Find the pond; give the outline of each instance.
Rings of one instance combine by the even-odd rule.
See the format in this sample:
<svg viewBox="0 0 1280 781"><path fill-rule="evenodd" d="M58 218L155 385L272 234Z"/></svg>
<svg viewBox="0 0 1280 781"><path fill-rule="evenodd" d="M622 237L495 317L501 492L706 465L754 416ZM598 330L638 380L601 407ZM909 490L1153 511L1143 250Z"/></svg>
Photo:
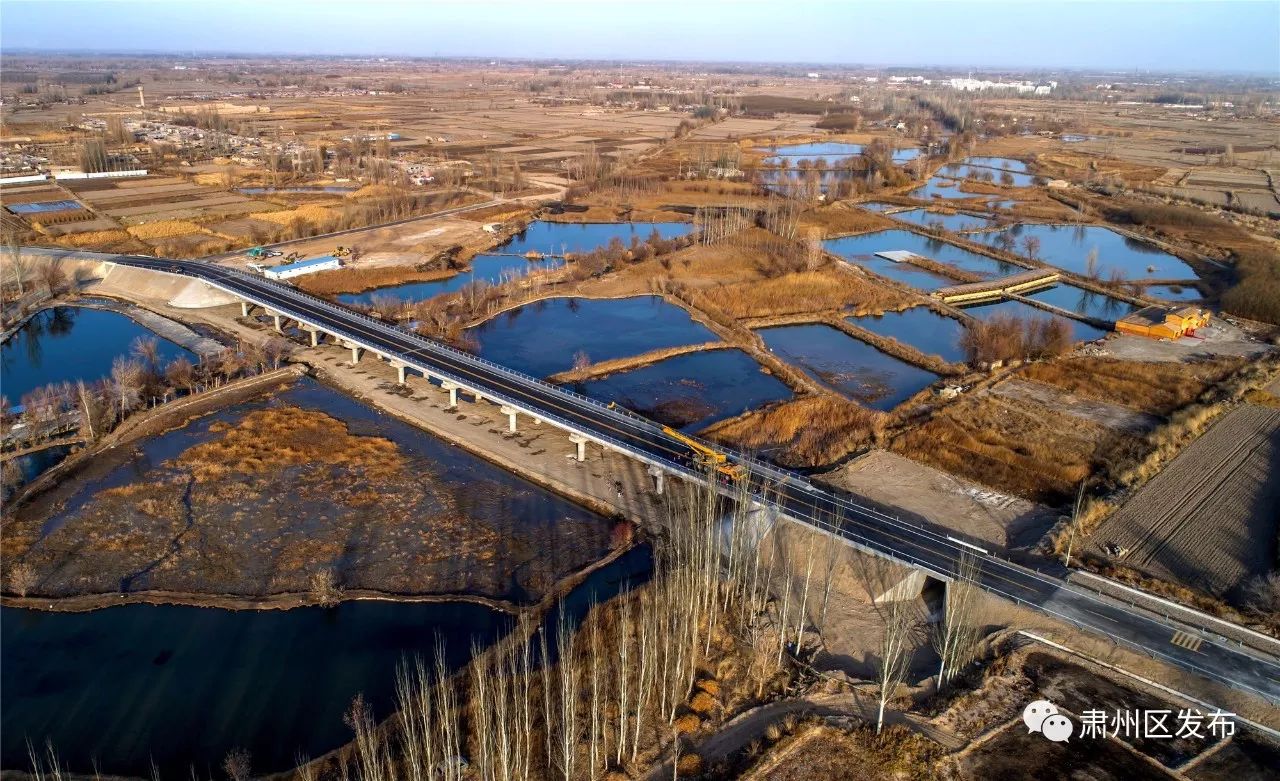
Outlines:
<svg viewBox="0 0 1280 781"><path fill-rule="evenodd" d="M469 269L447 278L435 280L382 287L356 294L341 294L337 297L340 302L346 304L372 304L375 299L387 297L410 301L422 301L441 294L455 292L474 282L481 281L493 284L501 281L505 278L526 274L534 270L550 268L560 265L562 261L553 258L534 262L518 256L479 255L472 259Z"/></svg>
<svg viewBox="0 0 1280 781"><path fill-rule="evenodd" d="M874 255L861 255L848 258L849 262L854 263L867 270L900 283L925 291L931 291L950 285L957 284L957 280L924 269L912 263L894 261Z"/></svg>
<svg viewBox="0 0 1280 781"><path fill-rule="evenodd" d="M352 739L342 717L356 693L361 693L377 718L387 717L394 708L394 672L402 660L419 657L431 665L439 640L447 666L454 670L469 659L472 639L484 646L506 633L513 623L508 615L477 604L354 601L329 609L313 607L281 611L234 611L194 607L137 605L118 606L81 613L52 613L0 607L3 691L3 767L27 769L27 739L39 750L48 739L66 769L150 777L152 760L163 778L201 777L222 778L221 762L233 747L250 751L254 775L293 768L299 755L317 757ZM574 621L582 619L593 600L603 601L648 578L653 563L648 548L638 547L593 574L566 597L547 619L552 626L562 608Z"/></svg>
<svg viewBox="0 0 1280 781"><path fill-rule="evenodd" d="M509 241L494 250L506 253L524 254L531 251L547 255L561 255L565 253L580 253L603 247L616 238L629 246L634 237L645 242L655 231L663 238L668 239L686 235L696 227L692 223L670 222L640 223L567 223L543 221L535 221Z"/></svg>
<svg viewBox="0 0 1280 781"><path fill-rule="evenodd" d="M160 337L121 313L82 307L59 306L42 311L33 317L0 348L0 374L3 378L1 390L11 404L18 404L24 395L47 384L78 380L93 381L109 376L115 357L130 355L133 341L140 337L156 337L158 345L159 360L162 365L182 354L195 361L195 355Z"/></svg>
<svg viewBox="0 0 1280 781"><path fill-rule="evenodd" d="M964 179L969 178L1001 186L1022 188L1031 186L1034 182L1034 177L1030 174L998 169L976 165L958 164L953 164L942 167L940 174L957 179Z"/></svg>
<svg viewBox="0 0 1280 781"><path fill-rule="evenodd" d="M810 324L760 329L759 333L769 348L785 360L796 365L812 377L872 409L888 411L937 380L937 375L902 361L827 325Z"/></svg>
<svg viewBox="0 0 1280 781"><path fill-rule="evenodd" d="M880 335L893 338L918 350L927 355L936 355L950 362L963 362L966 356L960 346L960 340L966 329L959 320L939 314L923 305L898 312L888 312L878 316L848 317L849 322Z"/></svg>
<svg viewBox="0 0 1280 781"><path fill-rule="evenodd" d="M537 377L546 377L572 368L581 352L589 361L598 362L642 353L662 348L716 341L717 337L712 331L696 321L682 308L666 302L659 296L637 296L619 299L551 298L515 307L467 331L479 341L479 356Z"/></svg>
<svg viewBox="0 0 1280 781"><path fill-rule="evenodd" d="M958 199L986 198L990 196L980 193L964 192L961 188L961 181L943 176L936 175L927 180L924 185L911 191L911 197L923 200L940 199Z"/></svg>
<svg viewBox="0 0 1280 781"><path fill-rule="evenodd" d="M84 209L83 205L74 200L60 200L56 201L12 204L7 206L8 210L15 214L39 214L63 211Z"/></svg>
<svg viewBox="0 0 1280 781"><path fill-rule="evenodd" d="M1059 316L1020 301L1003 300L984 304L959 307L967 313L977 318L984 320L998 314L1009 314L1023 319L1044 318L1057 318L1067 322L1072 330L1073 338L1077 341L1091 341L1103 337L1107 332L1086 323L1070 318Z"/></svg>
<svg viewBox="0 0 1280 781"><path fill-rule="evenodd" d="M37 477L62 461L70 454L71 445L57 445L17 457L13 460L19 476L19 486L29 483Z"/></svg>
<svg viewBox="0 0 1280 781"><path fill-rule="evenodd" d="M923 209L914 209L909 211L898 212L890 215L893 219L902 220L923 227L931 227L940 223L946 230L956 232L973 231L987 229L996 224L993 220L962 213L944 214Z"/></svg>
<svg viewBox="0 0 1280 781"><path fill-rule="evenodd" d="M856 207L879 213L883 213L893 209L902 209L902 205L882 202L864 202L856 204Z"/></svg>
<svg viewBox="0 0 1280 781"><path fill-rule="evenodd" d="M446 279L385 287L356 294L339 295L338 299L344 303L368 303L377 295L387 295L406 300L424 300L443 293L454 292L474 281L497 283L507 274L548 267L561 261L552 259L534 263L521 257L529 252L550 255L587 252L607 245L612 239L617 238L629 246L634 237L645 242L655 230L664 240L689 234L694 228L692 223L665 222L657 223L565 223L535 221L523 232L486 254L477 255L471 262L471 269Z"/></svg>
<svg viewBox="0 0 1280 781"><path fill-rule="evenodd" d="M575 391L603 401L612 401L660 423L693 432L719 421L743 413L767 403L791 398L790 389L778 379L764 372L759 364L746 353L736 349L718 349L676 356L642 367L573 385Z"/></svg>
<svg viewBox="0 0 1280 781"><path fill-rule="evenodd" d="M966 250L944 241L910 231L896 229L863 234L825 241L823 246L829 251L842 257L852 258L884 251L903 250L974 273L990 277L1024 271L1023 267L1017 266Z"/></svg>
<svg viewBox="0 0 1280 781"><path fill-rule="evenodd" d="M1199 301L1203 298L1200 290L1194 285L1157 285L1146 285L1141 291L1146 295L1169 301L1192 302Z"/></svg>
<svg viewBox="0 0 1280 781"><path fill-rule="evenodd" d="M774 186L783 188L796 187L802 183L808 173L794 166L804 161L821 161L824 166L819 175L819 190L825 193L834 182L849 178L851 174L841 166L842 162L851 157L862 154L865 145L845 142L817 142L782 146L764 150L774 153L765 159L766 165L784 163L789 166L788 170L767 169L761 172L763 180ZM894 150L892 158L895 163L900 165L915 159L922 153L919 148L909 147Z"/></svg>
<svg viewBox="0 0 1280 781"><path fill-rule="evenodd" d="M783 157L788 158L793 163L800 160L815 160L822 157L829 163L833 163L837 160L861 154L864 148L862 144L843 142L815 142L799 144L782 145L764 150L773 153L765 159L767 163L776 163ZM920 155L921 149L914 147L896 148L893 153L893 161L900 164L911 161Z"/></svg>
<svg viewBox="0 0 1280 781"><path fill-rule="evenodd" d="M985 156L970 156L959 162L964 165L990 168L1018 173L1028 173L1028 167L1025 162L1009 158Z"/></svg>
<svg viewBox="0 0 1280 781"><path fill-rule="evenodd" d="M1042 261L1081 275L1087 275L1089 271L1089 254L1097 250L1097 274L1105 280L1115 269L1129 279L1195 279L1197 275L1192 267L1177 257L1143 241L1131 238L1101 226L1030 224L1018 224L1007 230L1018 242L1019 251L1026 237L1033 236L1040 241L1037 257ZM995 245L997 234L985 234L976 239Z"/></svg>
<svg viewBox="0 0 1280 781"><path fill-rule="evenodd" d="M1117 320L1138 308L1125 301L1071 285L1061 284L1047 289L1027 294L1027 297L1057 306L1066 310L1104 320Z"/></svg>

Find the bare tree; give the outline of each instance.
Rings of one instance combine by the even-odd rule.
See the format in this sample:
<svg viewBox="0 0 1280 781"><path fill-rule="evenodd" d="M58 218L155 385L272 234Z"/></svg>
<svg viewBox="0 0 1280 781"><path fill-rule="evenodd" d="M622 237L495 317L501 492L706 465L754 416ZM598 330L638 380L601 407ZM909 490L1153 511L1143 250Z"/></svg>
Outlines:
<svg viewBox="0 0 1280 781"><path fill-rule="evenodd" d="M980 576L981 562L970 552L963 552L957 566L956 576L951 582L947 583L941 619L932 627L931 638L940 660L937 682L939 690L954 677L957 670L972 659L980 636L980 621L981 593L977 584Z"/></svg>
<svg viewBox="0 0 1280 781"><path fill-rule="evenodd" d="M196 380L196 375L194 367L190 360L184 356L179 356L166 365L164 372L166 382L175 389L183 389L190 393L194 391Z"/></svg>
<svg viewBox="0 0 1280 781"><path fill-rule="evenodd" d="M1037 258L1041 247L1041 242L1039 238L1033 235L1023 236L1022 243L1024 253L1027 257L1033 260Z"/></svg>
<svg viewBox="0 0 1280 781"><path fill-rule="evenodd" d="M136 360L117 357L113 363L111 373L112 393L118 408L118 415L121 420L132 410L137 408L141 401L141 390L144 384L145 376L142 364Z"/></svg>
<svg viewBox="0 0 1280 781"><path fill-rule="evenodd" d="M337 604L341 600L342 590L338 584L333 569L325 568L312 574L309 582L311 595L316 603L324 607L331 607Z"/></svg>
<svg viewBox="0 0 1280 781"><path fill-rule="evenodd" d="M1280 628L1280 572L1273 572L1262 575L1249 582L1245 590L1246 609L1250 615L1266 624L1274 631Z"/></svg>
<svg viewBox="0 0 1280 781"><path fill-rule="evenodd" d="M272 369L279 369L284 360L286 360L292 352L292 345L287 340L276 337L271 337L263 346L264 356Z"/></svg>
<svg viewBox="0 0 1280 781"><path fill-rule="evenodd" d="M904 567L877 557L864 558L861 570L871 602L882 622L882 633L876 665L876 678L878 704L877 735L883 730L886 706L893 698L909 671L910 659L918 641L919 615L916 604L916 595L904 593L904 585L910 574Z"/></svg>
<svg viewBox="0 0 1280 781"><path fill-rule="evenodd" d="M251 773L251 764L249 752L242 748L232 749L225 757L222 767L230 781L248 781Z"/></svg>
<svg viewBox="0 0 1280 781"><path fill-rule="evenodd" d="M15 242L12 236L7 236L5 242L5 251L4 256L7 261L8 273L0 276L0 283L4 282L6 276L11 277L18 290L19 299L26 294L26 281L30 272L31 264L29 257L23 254L21 246Z"/></svg>
<svg viewBox="0 0 1280 781"><path fill-rule="evenodd" d="M30 564L24 562L10 565L8 575L9 589L20 597L26 597L29 592L37 583L37 577L34 569Z"/></svg>
<svg viewBox="0 0 1280 781"><path fill-rule="evenodd" d="M62 257L53 257L40 264L38 271L39 280L46 288L50 295L56 295L67 282L67 276L62 267Z"/></svg>

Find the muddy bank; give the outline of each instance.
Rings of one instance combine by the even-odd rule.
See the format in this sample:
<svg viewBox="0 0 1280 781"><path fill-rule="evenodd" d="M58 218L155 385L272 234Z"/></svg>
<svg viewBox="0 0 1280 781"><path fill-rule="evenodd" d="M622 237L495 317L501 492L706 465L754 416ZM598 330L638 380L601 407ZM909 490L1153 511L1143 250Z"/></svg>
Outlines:
<svg viewBox="0 0 1280 781"><path fill-rule="evenodd" d="M203 594L250 601L326 598L321 574L343 591L408 597L463 596L525 604L536 603L568 573L578 571L630 537L625 524L607 520L308 380L295 388L214 414L144 442L131 451L94 465L21 507L6 524L6 558L33 571L29 595L66 598L86 594Z"/></svg>

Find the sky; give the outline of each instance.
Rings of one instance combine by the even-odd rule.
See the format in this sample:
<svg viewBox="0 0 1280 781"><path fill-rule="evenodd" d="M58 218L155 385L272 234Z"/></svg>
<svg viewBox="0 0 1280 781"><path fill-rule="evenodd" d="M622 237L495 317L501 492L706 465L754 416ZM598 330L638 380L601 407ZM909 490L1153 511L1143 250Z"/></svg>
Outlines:
<svg viewBox="0 0 1280 781"><path fill-rule="evenodd" d="M386 0L98 0L0 0L0 50L296 54L520 58L791 62L845 64L1243 72L1280 76L1280 0L1200 0L1196 2L981 1L737 0L417 0L409 3Z"/></svg>

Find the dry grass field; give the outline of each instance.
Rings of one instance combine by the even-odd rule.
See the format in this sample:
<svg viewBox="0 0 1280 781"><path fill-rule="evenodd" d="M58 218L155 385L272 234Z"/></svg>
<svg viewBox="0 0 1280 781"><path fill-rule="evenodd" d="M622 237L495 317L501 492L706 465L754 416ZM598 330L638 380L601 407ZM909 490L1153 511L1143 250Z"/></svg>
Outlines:
<svg viewBox="0 0 1280 781"><path fill-rule="evenodd" d="M1238 598L1240 588L1251 578L1276 568L1277 534L1280 524L1280 432L1280 410L1247 402L1226 415L1179 455L1098 528L1092 537L1097 554L1154 575L1219 597ZM1118 557L1107 554L1108 544L1118 545L1123 552Z"/></svg>
<svg viewBox="0 0 1280 781"><path fill-rule="evenodd" d="M1036 363L1026 367L1022 374L1028 379L1056 387L1072 394L1159 415L1166 414L1193 401L1211 385L1222 380L1238 369L1243 362L1236 359L1225 359L1192 363L1148 363L1089 357L1074 357L1046 363Z"/></svg>
<svg viewBox="0 0 1280 781"><path fill-rule="evenodd" d="M995 489L1054 506L1072 496L1078 484L1105 461L1126 450L1133 441L1132 435L1054 410L1037 402L993 394L975 394L935 411L931 417L897 435L890 446L893 451Z"/></svg>
<svg viewBox="0 0 1280 781"><path fill-rule="evenodd" d="M833 394L802 398L715 425L703 433L711 438L750 452L767 453L770 459L789 466L814 466L833 462L874 439L886 424L886 416ZM822 425L814 425L814 421L822 421Z"/></svg>

